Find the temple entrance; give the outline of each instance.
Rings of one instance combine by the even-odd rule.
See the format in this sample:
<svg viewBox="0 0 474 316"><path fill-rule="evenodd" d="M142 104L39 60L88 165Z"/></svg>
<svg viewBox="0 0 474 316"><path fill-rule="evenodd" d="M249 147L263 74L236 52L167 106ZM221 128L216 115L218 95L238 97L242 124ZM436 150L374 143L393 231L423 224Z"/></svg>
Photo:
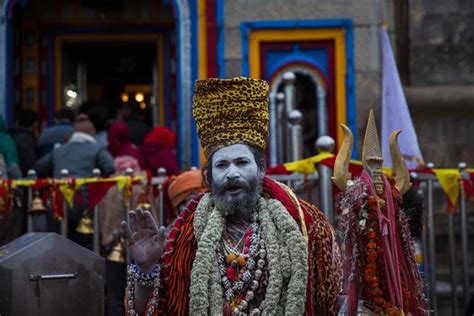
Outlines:
<svg viewBox="0 0 474 316"><path fill-rule="evenodd" d="M59 91L61 95L60 104L76 108L83 106L92 107L106 107L109 118L128 119L133 116L135 120L140 119L149 126L153 126L159 123L160 104L156 101L160 97L156 95L158 82L152 72L157 70L157 63L158 49L157 44L152 42L139 42L131 43L110 41L93 43L66 41L62 45L62 68L60 87Z"/></svg>

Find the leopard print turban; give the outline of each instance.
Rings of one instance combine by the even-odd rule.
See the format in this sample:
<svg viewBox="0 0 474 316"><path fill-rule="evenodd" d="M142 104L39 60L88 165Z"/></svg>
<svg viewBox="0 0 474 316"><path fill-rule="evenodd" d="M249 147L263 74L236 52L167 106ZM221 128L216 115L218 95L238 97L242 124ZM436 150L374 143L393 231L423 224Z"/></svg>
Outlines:
<svg viewBox="0 0 474 316"><path fill-rule="evenodd" d="M269 120L268 105L269 86L264 80L260 80L242 77L221 80L217 79L198 80L195 84L193 114L197 124L198 135L207 158L218 149L235 144L242 144L251 145L262 150L266 149L268 134L268 124Z"/></svg>

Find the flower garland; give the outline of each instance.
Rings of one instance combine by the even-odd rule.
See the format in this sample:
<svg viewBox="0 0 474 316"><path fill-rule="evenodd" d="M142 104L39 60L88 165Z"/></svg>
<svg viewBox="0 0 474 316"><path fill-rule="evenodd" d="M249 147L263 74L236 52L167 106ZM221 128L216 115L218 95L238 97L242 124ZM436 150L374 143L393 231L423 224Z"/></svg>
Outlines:
<svg viewBox="0 0 474 316"><path fill-rule="evenodd" d="M276 309L278 305L282 289L283 278L282 271L279 260L280 253L277 236L276 228L271 218L270 212L267 206L268 206L265 200L261 198L258 203L259 203L262 231L262 237L266 245L269 276L265 299L262 303L261 306L262 311L265 311L265 314L272 315L276 315Z"/></svg>
<svg viewBox="0 0 474 316"><path fill-rule="evenodd" d="M269 199L267 209L273 212L273 220L279 233L286 242L286 249L282 249L281 253L288 252L290 261L290 265L283 261L282 264L282 270L291 270L291 275L288 283L287 298L287 303L285 304L286 314L291 315L298 315L304 313L306 298L306 289L308 273L308 258L306 241L301 233L297 224L278 200Z"/></svg>
<svg viewBox="0 0 474 316"><path fill-rule="evenodd" d="M366 233L366 263L364 273L364 278L368 285L367 293L371 301L374 305L373 312L379 314L383 311L387 316L397 312L393 304L387 301L384 274L383 250L381 244L377 212L378 206L377 198L373 196L369 196L367 202L368 207L367 212L367 221L368 227Z"/></svg>
<svg viewBox="0 0 474 316"><path fill-rule="evenodd" d="M215 206L209 211L210 204L209 199L204 197L199 204L196 211L195 226L197 244L197 248L196 255L191 272L190 295L190 306L189 313L192 315L207 315L210 306L212 306L213 311L221 314L224 303L222 289L220 286L220 278L215 277L220 275L215 273L217 266L217 256L216 249L222 235L224 228L224 219L220 211ZM210 215L204 230L201 225L205 223L206 214ZM204 210L206 213L199 213ZM219 283L218 287L215 283Z"/></svg>
<svg viewBox="0 0 474 316"><path fill-rule="evenodd" d="M257 210L261 221L261 236L265 245L269 275L265 298L261 305L262 314L274 315L281 314L283 310L288 315L294 315L303 314L306 300L306 290L308 270L307 265L307 254L306 243L296 223L281 203L272 199L267 200L262 197L258 202ZM197 208L194 223L195 234L198 244L196 255L191 274L190 295L190 308L189 313L193 315L213 314L222 314L224 303L223 287L221 283L221 277L219 272L217 248L221 240L225 225L225 220L219 210L213 205L210 195L206 194L201 200ZM284 283L283 276L290 272L288 284ZM288 299L284 307L280 301L286 297ZM287 241L283 244L281 240Z"/></svg>

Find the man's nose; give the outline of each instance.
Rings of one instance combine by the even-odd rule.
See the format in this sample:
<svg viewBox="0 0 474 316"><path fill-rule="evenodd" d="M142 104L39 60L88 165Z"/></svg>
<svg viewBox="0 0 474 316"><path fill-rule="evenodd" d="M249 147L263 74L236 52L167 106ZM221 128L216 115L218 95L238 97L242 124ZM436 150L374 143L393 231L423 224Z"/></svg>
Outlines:
<svg viewBox="0 0 474 316"><path fill-rule="evenodd" d="M232 180L235 179L240 178L240 174L237 168L233 165L232 164L229 168L229 172L227 174L227 178Z"/></svg>

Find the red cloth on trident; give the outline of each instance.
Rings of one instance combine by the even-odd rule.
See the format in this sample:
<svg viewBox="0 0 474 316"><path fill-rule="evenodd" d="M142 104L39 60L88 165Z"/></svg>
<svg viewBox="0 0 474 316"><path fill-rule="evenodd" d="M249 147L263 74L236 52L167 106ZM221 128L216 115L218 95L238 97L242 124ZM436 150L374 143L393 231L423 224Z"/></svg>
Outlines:
<svg viewBox="0 0 474 316"><path fill-rule="evenodd" d="M403 307L403 303L399 265L397 244L398 234L395 224L395 213L393 199L391 192L391 187L386 178L385 175L382 175L384 182L385 201L387 212L387 217L383 214L379 207L377 211L379 219L379 228L382 235L383 243L385 274L390 300L393 304L401 308ZM364 170L361 175L363 182L368 186L369 194L373 196L377 195L371 179L368 173Z"/></svg>

